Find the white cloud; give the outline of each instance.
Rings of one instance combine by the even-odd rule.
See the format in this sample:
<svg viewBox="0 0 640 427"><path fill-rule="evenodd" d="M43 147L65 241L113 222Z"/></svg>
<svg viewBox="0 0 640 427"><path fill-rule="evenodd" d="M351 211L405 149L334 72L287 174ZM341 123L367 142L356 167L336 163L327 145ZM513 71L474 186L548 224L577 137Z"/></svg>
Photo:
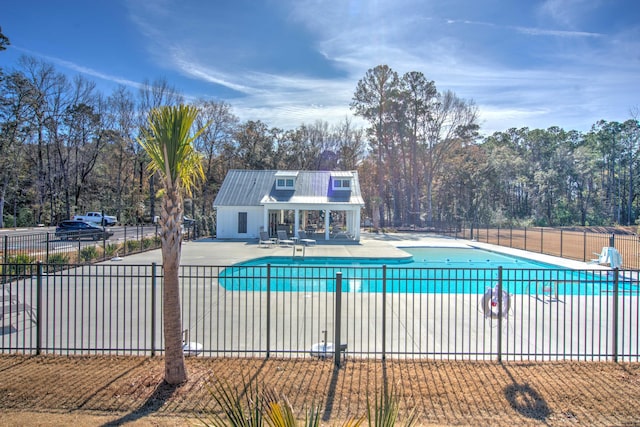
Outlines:
<svg viewBox="0 0 640 427"><path fill-rule="evenodd" d="M428 2L400 1L307 1L290 2L288 18L309 31L314 40L313 46L327 61L343 72L342 76L325 78L297 73L271 73L239 66L237 61L226 61L208 50L206 41L221 38L215 32L180 38L180 31L167 32L133 13L133 19L150 40L152 53L162 65L197 80L222 86L238 94L228 101L243 119L261 119L273 126L292 128L303 122L340 120L350 114L349 105L357 83L368 69L385 63L400 73L417 70L434 81L440 90L452 89L462 98L473 99L479 107L487 129L557 125L569 128L586 128L603 114L614 114L618 109L606 104L615 103L628 104L639 89L630 86L640 70L637 63L628 63L629 46L637 50L637 43L625 38L618 40L600 33L582 30L579 26L579 9L588 6L582 1L548 0L539 9L544 19L539 22L518 20L518 25L501 25L481 20L436 15ZM523 42L534 43L543 62L527 62L516 52L511 60L493 55L494 46L470 45L470 41L483 36L485 31L503 33L506 40L521 34ZM165 18L182 12L165 10L166 2L148 5L159 18L160 25L167 25ZM617 86L628 84L630 96L621 96ZM522 44L521 50L525 52L530 46ZM461 28L446 28L459 23Z"/></svg>

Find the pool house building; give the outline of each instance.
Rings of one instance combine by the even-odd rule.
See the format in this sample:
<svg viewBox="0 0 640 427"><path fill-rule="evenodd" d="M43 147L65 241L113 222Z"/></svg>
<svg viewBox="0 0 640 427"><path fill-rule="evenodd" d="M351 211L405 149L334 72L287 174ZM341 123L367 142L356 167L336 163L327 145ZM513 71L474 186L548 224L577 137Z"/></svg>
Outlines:
<svg viewBox="0 0 640 427"><path fill-rule="evenodd" d="M360 241L360 213L364 204L356 171L301 171L279 170L229 170L215 200L213 206L217 213L216 226L216 234L218 239L241 239L258 238L260 231L266 231L274 238L279 230L285 230L290 237L299 237L299 230L304 230L309 237L320 240L329 240L334 239Z"/></svg>

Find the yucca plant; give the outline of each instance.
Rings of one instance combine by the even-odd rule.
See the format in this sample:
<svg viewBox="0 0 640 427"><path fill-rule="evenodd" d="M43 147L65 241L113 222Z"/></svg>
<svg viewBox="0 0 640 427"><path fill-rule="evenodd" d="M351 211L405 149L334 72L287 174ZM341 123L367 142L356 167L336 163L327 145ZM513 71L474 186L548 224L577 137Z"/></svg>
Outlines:
<svg viewBox="0 0 640 427"><path fill-rule="evenodd" d="M140 248L140 242L137 240L127 240L125 244L126 245L127 253L135 252L139 250Z"/></svg>
<svg viewBox="0 0 640 427"><path fill-rule="evenodd" d="M62 270L64 265L68 265L70 260L68 254L62 253L56 253L49 255L46 270L48 272L53 272L57 271Z"/></svg>
<svg viewBox="0 0 640 427"><path fill-rule="evenodd" d="M145 250L149 249L149 248L153 247L154 241L153 242L153 237L146 237L142 239L142 249Z"/></svg>
<svg viewBox="0 0 640 427"><path fill-rule="evenodd" d="M321 419L321 405L312 405L305 413L305 421L299 423L295 416L293 407L285 397L279 398L275 392L270 390L260 391L257 385L253 388L245 384L242 391L232 387L227 383L215 382L213 387L208 385L209 391L222 410L222 414L210 414L208 420L200 416L200 420L205 426L222 427L230 426L245 427L292 427L296 426L319 427ZM390 427L398 424L399 408L395 393L384 391L372 401L367 398L367 415L358 418L352 417L343 423L341 427L358 427L367 422L370 427ZM408 427L414 425L417 420L417 414L413 410L407 419L400 424ZM245 402L239 397L245 394Z"/></svg>
<svg viewBox="0 0 640 427"><path fill-rule="evenodd" d="M31 272L32 270L30 264L33 264L36 260L35 258L27 254L18 253L18 254L8 256L5 262L5 270L2 271L3 276L9 277L21 277L32 274Z"/></svg>
<svg viewBox="0 0 640 427"><path fill-rule="evenodd" d="M291 427L302 425L309 427L318 427L320 423L320 405L314 405L306 411L304 424L299 424L296 419L293 408L286 397L279 398L274 391L261 391L257 385L253 388L245 384L243 391L233 388L227 383L216 382L209 390L215 400L222 409L223 415L212 414L209 419L199 419L207 426L221 427L230 425L244 427L259 427L263 426L276 427ZM239 396L244 394L246 396L244 403Z"/></svg>
<svg viewBox="0 0 640 427"><path fill-rule="evenodd" d="M116 255L120 250L121 252L121 246L118 244L109 243L104 246L104 253L105 257L112 257Z"/></svg>
<svg viewBox="0 0 640 427"><path fill-rule="evenodd" d="M80 250L80 259L83 261L88 262L98 258L99 254L98 255L98 250L96 246L86 246Z"/></svg>
<svg viewBox="0 0 640 427"><path fill-rule="evenodd" d="M369 426L376 427L386 427L395 426L398 421L399 411L399 407L397 398L393 391L389 391L386 389L375 398L373 406L368 398L367 400L367 417ZM408 427L415 424L417 420L417 414L413 410L407 419L403 424Z"/></svg>
<svg viewBox="0 0 640 427"><path fill-rule="evenodd" d="M204 425L215 427L226 427L230 425L241 427L259 427L263 426L262 412L260 406L257 387L252 393L246 393L246 402L244 405L240 397L241 393L236 388L232 388L228 383L223 383L216 381L212 387L208 385L209 391L216 402L221 408L227 420L222 416L216 413L211 414L208 419L200 418ZM246 385L245 389L250 390Z"/></svg>

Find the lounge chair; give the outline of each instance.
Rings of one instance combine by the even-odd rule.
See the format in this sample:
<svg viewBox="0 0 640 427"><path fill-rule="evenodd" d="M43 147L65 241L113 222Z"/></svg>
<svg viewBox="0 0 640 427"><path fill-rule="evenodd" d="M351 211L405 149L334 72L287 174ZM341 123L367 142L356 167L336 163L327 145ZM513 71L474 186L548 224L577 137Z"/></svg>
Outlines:
<svg viewBox="0 0 640 427"><path fill-rule="evenodd" d="M277 232L277 236L278 238L277 243L282 246L282 245L291 246L295 244L293 240L289 239L286 233L286 231L282 230L278 230Z"/></svg>
<svg viewBox="0 0 640 427"><path fill-rule="evenodd" d="M299 241L303 244L308 246L311 245L315 245L317 240L313 239L312 239L307 236L306 231L300 230L298 231Z"/></svg>
<svg viewBox="0 0 640 427"><path fill-rule="evenodd" d="M259 234L259 246L262 247L273 247L274 243L274 241L270 239L269 234L265 231L260 231Z"/></svg>

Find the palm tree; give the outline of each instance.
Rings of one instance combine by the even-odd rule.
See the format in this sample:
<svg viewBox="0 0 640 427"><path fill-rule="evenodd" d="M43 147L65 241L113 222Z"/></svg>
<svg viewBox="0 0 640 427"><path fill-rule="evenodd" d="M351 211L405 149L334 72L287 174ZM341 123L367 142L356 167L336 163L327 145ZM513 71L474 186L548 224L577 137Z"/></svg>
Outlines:
<svg viewBox="0 0 640 427"><path fill-rule="evenodd" d="M183 212L183 192L189 196L197 180L204 177L200 156L194 149L193 142L206 126L197 131L195 135L191 136L191 129L199 111L193 106L180 105L159 107L151 111L148 120L148 128L143 131L140 143L151 159L149 169L151 173L157 172L161 178L165 193L163 198L160 218L163 268L164 272L163 299L163 312L164 320L163 327L165 346L165 381L170 384L178 384L188 380L184 361L179 283L179 268L182 242L181 223Z"/></svg>

